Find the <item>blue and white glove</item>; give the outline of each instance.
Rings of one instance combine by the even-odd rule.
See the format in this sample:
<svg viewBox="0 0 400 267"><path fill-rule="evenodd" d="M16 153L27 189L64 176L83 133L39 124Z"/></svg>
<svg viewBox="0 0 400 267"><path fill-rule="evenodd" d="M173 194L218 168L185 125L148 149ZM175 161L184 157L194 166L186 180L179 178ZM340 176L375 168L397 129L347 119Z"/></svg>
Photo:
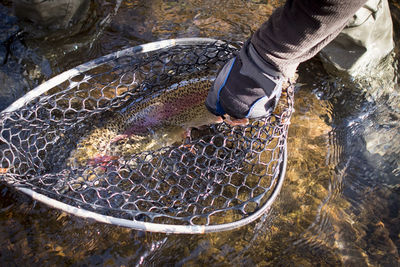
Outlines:
<svg viewBox="0 0 400 267"><path fill-rule="evenodd" d="M218 116L226 114L238 119L247 118L256 118L265 117L272 113L276 106L281 94L282 88L283 75L275 69L260 56L251 43L247 41L242 48L237 56L228 61L221 70L208 94L205 104L209 111Z"/></svg>

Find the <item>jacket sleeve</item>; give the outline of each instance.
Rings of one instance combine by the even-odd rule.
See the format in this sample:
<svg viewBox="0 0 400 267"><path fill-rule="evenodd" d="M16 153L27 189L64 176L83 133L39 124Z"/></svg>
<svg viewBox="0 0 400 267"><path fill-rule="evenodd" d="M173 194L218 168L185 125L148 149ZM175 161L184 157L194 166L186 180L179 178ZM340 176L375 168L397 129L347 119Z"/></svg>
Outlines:
<svg viewBox="0 0 400 267"><path fill-rule="evenodd" d="M287 0L284 6L276 9L268 20L256 31L251 40L252 43L258 52L265 60L273 65L287 77L293 76L298 65L312 57L337 36L357 10L365 4L366 0Z"/></svg>

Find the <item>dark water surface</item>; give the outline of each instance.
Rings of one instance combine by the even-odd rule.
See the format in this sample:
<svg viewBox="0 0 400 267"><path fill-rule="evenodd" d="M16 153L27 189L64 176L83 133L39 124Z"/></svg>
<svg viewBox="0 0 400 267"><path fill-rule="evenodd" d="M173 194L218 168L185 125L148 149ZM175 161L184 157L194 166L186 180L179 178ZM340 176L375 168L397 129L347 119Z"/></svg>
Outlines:
<svg viewBox="0 0 400 267"><path fill-rule="evenodd" d="M315 58L301 65L299 69L301 88L296 94L296 107L289 134L289 162L284 186L270 213L256 222L233 231L204 235L171 235L146 233L84 220L47 207L4 185L0 185L0 265L7 266L24 264L47 265L96 265L117 266L154 265L201 266L205 265L228 266L254 265L263 266L311 265L400 266L400 130L399 125L400 104L397 62L390 63L386 72L388 77L350 84L325 73L319 60ZM15 39L9 48L12 52L1 70L3 82L0 86L1 109L42 81L79 64L126 47L158 40L179 37L210 37L242 42L266 19L281 1L165 1L122 1L121 5L113 1L105 1L91 8L94 13L80 32L68 37L61 37L56 34L47 39L25 36L23 40ZM396 1L390 1L395 31L399 32L400 6ZM392 89L392 94L376 96L375 91L384 92ZM398 60L399 41L396 35L396 56ZM6 8L11 4L7 1L0 1ZM365 100L377 99L376 103ZM371 93L360 93L364 89Z"/></svg>

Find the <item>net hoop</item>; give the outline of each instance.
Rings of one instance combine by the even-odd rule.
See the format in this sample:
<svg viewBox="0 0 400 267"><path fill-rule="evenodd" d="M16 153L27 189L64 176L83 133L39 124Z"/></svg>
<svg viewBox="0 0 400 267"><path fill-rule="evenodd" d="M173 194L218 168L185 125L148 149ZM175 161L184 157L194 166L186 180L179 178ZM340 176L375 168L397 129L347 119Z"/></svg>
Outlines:
<svg viewBox="0 0 400 267"><path fill-rule="evenodd" d="M47 205L73 215L87 219L92 219L99 222L130 228L142 231L181 234L201 234L231 230L248 224L256 220L269 210L279 194L284 181L287 163L287 144L286 138L283 145L283 156L280 160L279 165L279 174L277 178L276 184L268 200L260 207L255 212L244 218L233 222L216 225L183 225L163 224L148 222L143 222L114 217L101 214L88 210L67 204L34 191L24 186L14 185L15 188L34 199ZM220 42L218 40L209 38L179 38L154 42L136 46L112 53L90 61L62 73L41 84L17 100L4 110L0 114L13 112L19 109L34 99L42 95L57 85L62 83L70 78L92 69L110 61L126 56L132 56L172 47L179 45L190 45L214 43Z"/></svg>

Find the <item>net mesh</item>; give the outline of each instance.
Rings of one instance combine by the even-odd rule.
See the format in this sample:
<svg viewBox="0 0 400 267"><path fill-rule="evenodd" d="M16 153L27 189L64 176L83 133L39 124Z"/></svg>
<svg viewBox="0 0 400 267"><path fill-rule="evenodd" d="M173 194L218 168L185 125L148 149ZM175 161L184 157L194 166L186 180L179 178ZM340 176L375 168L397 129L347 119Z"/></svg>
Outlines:
<svg viewBox="0 0 400 267"><path fill-rule="evenodd" d="M293 106L293 86L287 86L274 113L267 118L252 120L246 125L233 126L224 122L207 123L202 113L207 91L218 71L226 61L235 55L237 48L222 41L179 44L146 52L136 51L99 62L92 61L89 68L79 70L69 78L30 100L16 110L0 113L0 173L2 180L19 188L26 188L71 207L132 222L132 228L137 223L150 223L163 225L208 226L232 224L249 218L267 204L282 177L282 165L285 159L287 133ZM204 124L208 127L197 127Z"/></svg>

